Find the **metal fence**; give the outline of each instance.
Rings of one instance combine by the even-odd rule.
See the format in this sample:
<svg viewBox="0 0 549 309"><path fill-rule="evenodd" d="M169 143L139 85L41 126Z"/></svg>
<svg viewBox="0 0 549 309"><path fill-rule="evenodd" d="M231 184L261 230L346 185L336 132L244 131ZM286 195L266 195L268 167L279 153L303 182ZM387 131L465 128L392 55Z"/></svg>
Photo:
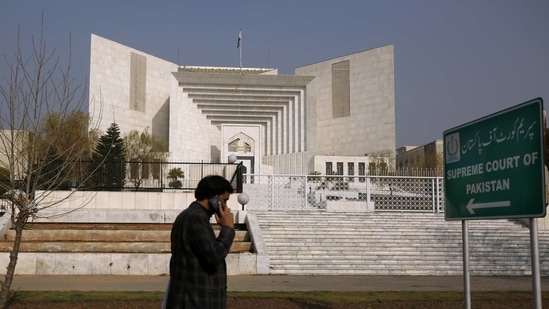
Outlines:
<svg viewBox="0 0 549 309"><path fill-rule="evenodd" d="M369 211L427 212L439 213L444 211L444 198L443 177L381 176L327 176L317 175L313 176L293 175L243 175L243 189L249 196L248 209L289 210L324 210L332 208L343 211L360 208Z"/></svg>
<svg viewBox="0 0 549 309"><path fill-rule="evenodd" d="M219 175L229 180L233 181L234 188L237 189L237 179L235 176L237 171L241 171L241 164L218 163L206 163L198 162L194 163L164 162L144 162L138 161L116 162L101 162L100 167L93 167L95 163L90 161L84 162L79 162L78 172L71 176L71 180L64 189L78 188L82 190L138 191L193 190L197 187L198 182L204 177L208 175ZM179 169L179 172L172 172ZM172 177L177 174L176 178Z"/></svg>
<svg viewBox="0 0 549 309"><path fill-rule="evenodd" d="M167 162L160 163L158 162L128 162L125 176L125 189L130 190L137 188L144 190L165 189L169 189L176 190L180 189L185 190L194 190L197 186L199 181L204 177L210 175L219 175L229 180L234 180L234 176L239 166L238 164L216 163L189 163ZM182 171L183 177L178 180L181 182L174 185L174 179L169 176L172 169L178 169Z"/></svg>
<svg viewBox="0 0 549 309"><path fill-rule="evenodd" d="M102 163L104 166L96 171L97 175L93 175L93 184L89 186L85 185L70 185L65 189L78 188L83 190L144 191L193 191L204 176L211 175L220 175L231 181L237 193L244 192L249 195L248 209L289 210L319 210L336 209L342 211L356 209L372 211L444 212L444 198L443 177L437 176L367 175L350 176L344 175L269 175L243 174L243 164L214 163L142 162L124 162ZM82 162L79 174L85 175L94 162ZM72 180L72 184L79 184L84 178L78 175ZM177 179L178 183L174 186L173 170L180 170ZM118 178L123 180L119 186L113 179Z"/></svg>

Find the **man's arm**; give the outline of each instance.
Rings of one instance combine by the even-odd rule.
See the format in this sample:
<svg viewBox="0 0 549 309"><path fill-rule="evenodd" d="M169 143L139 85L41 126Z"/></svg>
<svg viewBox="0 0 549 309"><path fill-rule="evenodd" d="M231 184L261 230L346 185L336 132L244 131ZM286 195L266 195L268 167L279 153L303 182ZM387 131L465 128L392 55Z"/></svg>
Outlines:
<svg viewBox="0 0 549 309"><path fill-rule="evenodd" d="M218 237L216 238L210 222L207 217L204 217L199 220L192 221L190 228L192 229L191 245L200 261L209 269L214 270L222 264L229 251L235 236L234 228L226 225L222 225Z"/></svg>

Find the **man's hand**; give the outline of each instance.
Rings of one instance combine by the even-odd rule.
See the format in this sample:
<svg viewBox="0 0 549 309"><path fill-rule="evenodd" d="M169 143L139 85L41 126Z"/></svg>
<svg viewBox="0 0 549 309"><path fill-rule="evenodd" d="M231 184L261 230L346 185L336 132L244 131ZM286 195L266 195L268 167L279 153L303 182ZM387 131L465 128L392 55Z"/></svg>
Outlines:
<svg viewBox="0 0 549 309"><path fill-rule="evenodd" d="M233 228L234 228L234 218L232 213L229 207L224 203L220 201L219 204L219 214L215 212L215 216L217 223L223 226L227 226Z"/></svg>

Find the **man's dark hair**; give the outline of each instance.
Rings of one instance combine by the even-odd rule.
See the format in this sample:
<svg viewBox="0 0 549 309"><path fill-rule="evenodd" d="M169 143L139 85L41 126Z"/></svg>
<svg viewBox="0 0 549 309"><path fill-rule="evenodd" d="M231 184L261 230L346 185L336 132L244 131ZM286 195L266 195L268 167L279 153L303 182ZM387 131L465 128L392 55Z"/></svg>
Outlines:
<svg viewBox="0 0 549 309"><path fill-rule="evenodd" d="M233 194L234 190L229 181L221 176L215 175L207 176L200 180L195 191L195 198L198 200L208 199L216 195L220 195L226 192Z"/></svg>

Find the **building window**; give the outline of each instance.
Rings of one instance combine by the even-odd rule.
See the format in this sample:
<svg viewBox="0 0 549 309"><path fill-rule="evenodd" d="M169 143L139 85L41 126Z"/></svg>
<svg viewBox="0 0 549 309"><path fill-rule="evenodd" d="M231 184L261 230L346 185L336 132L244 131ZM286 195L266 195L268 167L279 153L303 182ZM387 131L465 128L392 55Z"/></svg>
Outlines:
<svg viewBox="0 0 549 309"><path fill-rule="evenodd" d="M365 163L363 162L359 162L358 165L358 174L359 176L363 176L366 175L365 172ZM365 177L359 177L359 181L362 182L366 181L365 180Z"/></svg>
<svg viewBox="0 0 549 309"><path fill-rule="evenodd" d="M337 162L337 175L343 175L343 162Z"/></svg>
<svg viewBox="0 0 549 309"><path fill-rule="evenodd" d="M157 180L160 179L161 175L161 160L157 159L153 159L153 163L151 165L151 170L153 178L153 179Z"/></svg>
<svg viewBox="0 0 549 309"><path fill-rule="evenodd" d="M148 178L149 172L149 167L147 163L143 162L142 162L138 159L134 159L129 162L130 168L130 177L133 181L137 183L141 183L142 180Z"/></svg>
<svg viewBox="0 0 549 309"><path fill-rule="evenodd" d="M370 175L380 175L379 172L378 165L374 162L370 162L369 165L369 171Z"/></svg>
<svg viewBox="0 0 549 309"><path fill-rule="evenodd" d="M346 117L350 116L350 77L349 60L332 64L332 112L333 118L337 118Z"/></svg>
<svg viewBox="0 0 549 309"><path fill-rule="evenodd" d="M349 181L352 182L354 181L354 177L351 176L354 176L354 162L348 162L348 175L352 177L349 177Z"/></svg>
<svg viewBox="0 0 549 309"><path fill-rule="evenodd" d="M332 162L326 162L326 173L324 174L328 175L332 175L333 173L333 167Z"/></svg>

